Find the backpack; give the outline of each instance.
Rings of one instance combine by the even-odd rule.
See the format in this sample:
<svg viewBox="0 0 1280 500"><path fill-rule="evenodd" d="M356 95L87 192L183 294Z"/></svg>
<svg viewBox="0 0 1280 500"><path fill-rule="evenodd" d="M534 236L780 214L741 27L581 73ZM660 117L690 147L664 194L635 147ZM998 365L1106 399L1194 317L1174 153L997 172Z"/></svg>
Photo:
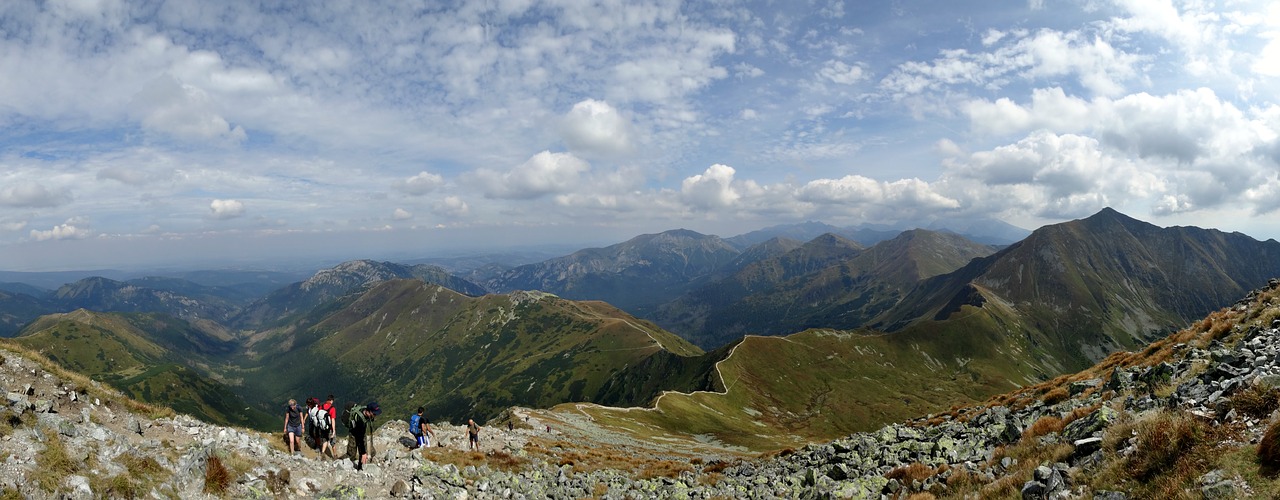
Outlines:
<svg viewBox="0 0 1280 500"><path fill-rule="evenodd" d="M345 406L341 417L342 423L347 430L350 430L356 426L357 419L362 417L361 413L364 409L364 405L357 405L353 402L349 402Z"/></svg>
<svg viewBox="0 0 1280 500"><path fill-rule="evenodd" d="M309 421L314 422L315 429L320 432L327 432L330 428L329 415L326 410L318 406L317 406L310 410Z"/></svg>
<svg viewBox="0 0 1280 500"><path fill-rule="evenodd" d="M420 435L421 431L420 427L421 415L415 414L411 416L409 423L409 430L411 434L415 435Z"/></svg>

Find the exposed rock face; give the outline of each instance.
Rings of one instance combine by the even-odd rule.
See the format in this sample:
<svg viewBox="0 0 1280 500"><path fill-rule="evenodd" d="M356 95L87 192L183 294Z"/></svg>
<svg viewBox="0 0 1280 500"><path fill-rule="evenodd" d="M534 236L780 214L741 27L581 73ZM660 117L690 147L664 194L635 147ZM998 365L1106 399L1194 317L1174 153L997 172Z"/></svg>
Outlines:
<svg viewBox="0 0 1280 500"><path fill-rule="evenodd" d="M0 439L0 486L31 497L93 498L120 494L121 485L132 485L137 496L214 498L210 468L224 467L231 476L223 492L230 497L299 496L321 498L728 498L886 498L924 492L945 496L976 495L985 488L1008 485L1001 493L1029 498L1129 498L1132 492L1093 488L1090 478L1145 452L1138 428L1156 414L1216 432L1223 446L1247 447L1263 433L1265 417L1243 404L1243 394L1269 394L1280 382L1280 282L1275 281L1262 294L1253 294L1219 318L1225 324L1205 324L1137 353L1117 354L1091 371L1004 396L988 406L963 409L764 458L750 458L722 453L702 459L697 444L672 444L666 456L649 449L631 451L631 461L649 460L637 470L589 453L623 441L606 437L562 434L513 410L510 417L520 428L491 425L482 430L482 453L467 453L463 427L434 423L436 445L428 450L410 450L404 421L383 421L373 437L374 461L357 471L349 460L324 458L309 450L301 456L286 454L275 436L210 425L185 416L152 418L129 411L122 398L97 384L77 385L14 353L0 350L0 392L4 393ZM1207 498L1232 498L1248 494L1251 487L1240 474L1213 467L1196 473L1182 489ZM650 466L663 460L676 466L660 473ZM65 459L54 462L49 451L60 445ZM64 472L50 477L46 470L56 465ZM1008 449L1023 450L1021 463ZM1039 456L1027 450L1050 450Z"/></svg>

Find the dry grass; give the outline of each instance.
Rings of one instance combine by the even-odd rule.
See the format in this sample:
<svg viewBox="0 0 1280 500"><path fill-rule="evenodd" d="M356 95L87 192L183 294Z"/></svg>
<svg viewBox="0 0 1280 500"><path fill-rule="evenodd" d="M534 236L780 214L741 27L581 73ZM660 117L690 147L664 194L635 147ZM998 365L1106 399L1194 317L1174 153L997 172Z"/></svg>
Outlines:
<svg viewBox="0 0 1280 500"><path fill-rule="evenodd" d="M1229 400L1230 407L1245 415L1260 419L1269 417L1276 409L1280 408L1280 391L1269 388L1262 384L1252 384L1236 392Z"/></svg>
<svg viewBox="0 0 1280 500"><path fill-rule="evenodd" d="M230 471L223 465L222 460L215 455L210 455L206 464L205 484L203 490L204 492L220 496L225 495L229 488L233 478Z"/></svg>
<svg viewBox="0 0 1280 500"><path fill-rule="evenodd" d="M1050 415L1040 418L1025 430L1022 436L1022 440L1030 440L1047 434L1061 432L1065 425L1062 419L1056 416Z"/></svg>
<svg viewBox="0 0 1280 500"><path fill-rule="evenodd" d="M1136 422L1132 428L1137 434L1134 440L1136 450L1128 457L1117 461L1108 468L1108 472L1095 479L1099 486L1107 486L1106 481L1125 484L1137 498L1184 498L1187 490L1196 486L1198 478L1213 467L1220 453L1216 448L1222 433L1221 429L1213 427L1207 423L1183 414L1169 411L1162 411L1143 420Z"/></svg>
<svg viewBox="0 0 1280 500"><path fill-rule="evenodd" d="M170 408L146 403L132 399L122 393L97 382L81 374L67 370L38 352L7 340L0 340L0 349L7 350L38 364L41 368L64 381L69 382L80 387L85 395L101 399L110 406L118 402L124 406L128 411L154 419L174 416L175 412Z"/></svg>
<svg viewBox="0 0 1280 500"><path fill-rule="evenodd" d="M1054 405L1063 401L1071 397L1066 387L1057 387L1046 392L1042 398L1042 401L1047 405Z"/></svg>
<svg viewBox="0 0 1280 500"><path fill-rule="evenodd" d="M62 481L67 477L79 471L81 466L79 462L71 458L66 449L59 434L55 431L46 432L47 437L44 450L38 453L36 457L37 468L33 473L33 478L42 491L55 492L61 489Z"/></svg>
<svg viewBox="0 0 1280 500"><path fill-rule="evenodd" d="M935 475L938 471L935 469L919 462L914 462L905 466L900 466L891 470L883 476L888 479L897 479L903 484L910 485L915 481L923 481Z"/></svg>
<svg viewBox="0 0 1280 500"><path fill-rule="evenodd" d="M1265 475L1273 476L1280 471L1280 421L1277 421L1268 427L1263 437L1260 441L1257 448L1257 460Z"/></svg>
<svg viewBox="0 0 1280 500"><path fill-rule="evenodd" d="M437 447L422 448L423 457L438 463L455 465L460 469L470 466L480 467L485 466L493 470L514 471L519 470L526 464L525 460L503 451L490 451L486 452L472 451L463 451Z"/></svg>
<svg viewBox="0 0 1280 500"><path fill-rule="evenodd" d="M946 485L951 491L964 492L975 491L986 484L981 477L966 469L961 468L953 469L952 473L946 480Z"/></svg>

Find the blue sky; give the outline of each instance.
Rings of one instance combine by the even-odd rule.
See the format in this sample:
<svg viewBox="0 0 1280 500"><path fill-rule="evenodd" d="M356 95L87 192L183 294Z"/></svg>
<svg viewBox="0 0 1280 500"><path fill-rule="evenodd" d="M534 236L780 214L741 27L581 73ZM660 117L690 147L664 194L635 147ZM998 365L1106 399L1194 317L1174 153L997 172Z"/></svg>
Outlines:
<svg viewBox="0 0 1280 500"><path fill-rule="evenodd" d="M993 217L1027 228L1088 216L1106 206L1160 225L1195 225L1243 232L1260 239L1280 237L1280 6L1264 1L785 2L679 1L243 2L20 1L0 4L0 269L31 270L314 257L353 258L546 243L609 243L677 227L728 236L775 224L813 220L844 225Z"/></svg>

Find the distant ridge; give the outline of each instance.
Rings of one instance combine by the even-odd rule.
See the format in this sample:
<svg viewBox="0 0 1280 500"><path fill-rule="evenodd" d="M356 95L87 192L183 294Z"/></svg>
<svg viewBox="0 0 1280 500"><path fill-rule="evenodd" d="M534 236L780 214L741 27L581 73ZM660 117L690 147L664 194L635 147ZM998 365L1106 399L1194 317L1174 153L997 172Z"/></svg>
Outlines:
<svg viewBox="0 0 1280 500"><path fill-rule="evenodd" d="M541 290L574 300L602 300L639 316L644 316L656 306L696 285L698 281L720 269L738 256L739 251L719 237L704 235L690 230L678 229L655 234L641 235L622 243L602 248L584 249L570 255L514 268L486 282L486 289L502 293L519 290Z"/></svg>
<svg viewBox="0 0 1280 500"><path fill-rule="evenodd" d="M746 334L783 335L811 328L852 329L862 327L878 314L893 306L922 278L952 271L973 259L994 252L993 248L969 241L957 235L924 230L911 230L866 249L857 243L831 233L822 235L786 253L752 263L726 278L709 282L661 308L656 316L656 322L689 338L705 349L722 345Z"/></svg>
<svg viewBox="0 0 1280 500"><path fill-rule="evenodd" d="M381 282L396 279L416 279L429 283L441 285L463 294L478 296L486 293L485 289L469 281L454 276L438 266L421 264L411 266L370 260L353 260L317 272L307 280L283 287L272 292L265 297L245 306L231 322L238 328L262 328L284 323L295 317L308 313L313 309L353 293L360 293Z"/></svg>
<svg viewBox="0 0 1280 500"><path fill-rule="evenodd" d="M1088 218L1042 227L1025 239L993 255L975 261L954 272L924 280L894 308L876 319L885 330L897 331L918 323L945 321L971 306L1004 322L1019 325L1040 340L1037 348L1057 371L1082 368L1116 350L1131 349L1177 329L1280 275L1280 244L1272 240L1261 242L1242 234L1192 227L1161 228L1107 208Z"/></svg>

